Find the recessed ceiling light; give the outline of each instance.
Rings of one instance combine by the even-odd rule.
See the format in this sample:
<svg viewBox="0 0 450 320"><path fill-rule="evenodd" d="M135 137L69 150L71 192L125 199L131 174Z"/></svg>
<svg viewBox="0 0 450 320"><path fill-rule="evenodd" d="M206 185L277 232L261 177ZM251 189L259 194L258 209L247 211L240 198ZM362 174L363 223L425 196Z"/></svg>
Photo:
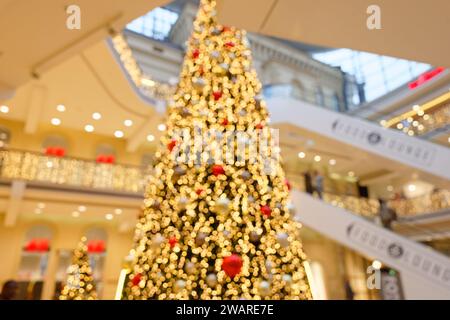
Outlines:
<svg viewBox="0 0 450 320"><path fill-rule="evenodd" d="M348 174L349 177L354 177L355 175L356 174L352 171L349 171Z"/></svg>
<svg viewBox="0 0 450 320"><path fill-rule="evenodd" d="M58 118L52 118L51 120L51 124L55 126L59 126L61 124L61 120Z"/></svg>
<svg viewBox="0 0 450 320"><path fill-rule="evenodd" d="M96 112L92 114L92 118L95 120L100 120L102 116L100 113Z"/></svg>
<svg viewBox="0 0 450 320"><path fill-rule="evenodd" d="M392 192L394 189L392 185L388 185L387 187L387 191Z"/></svg>
<svg viewBox="0 0 450 320"><path fill-rule="evenodd" d="M303 152L299 152L298 155L298 157L303 159L304 157L305 159L306 154Z"/></svg>
<svg viewBox="0 0 450 320"><path fill-rule="evenodd" d="M124 121L124 125L127 127L131 127L133 125L133 121L128 119Z"/></svg>
<svg viewBox="0 0 450 320"><path fill-rule="evenodd" d="M408 189L411 193L412 192L416 191L416 185L412 184L410 184L408 185Z"/></svg>
<svg viewBox="0 0 450 320"><path fill-rule="evenodd" d="M329 162L330 165L334 166L336 164L336 160L334 159L330 159Z"/></svg>
<svg viewBox="0 0 450 320"><path fill-rule="evenodd" d="M114 210L114 212L117 216L118 215L122 214L122 209L118 208Z"/></svg>
<svg viewBox="0 0 450 320"><path fill-rule="evenodd" d="M45 208L45 203L41 203L43 202L37 204L37 208L41 209Z"/></svg>
<svg viewBox="0 0 450 320"><path fill-rule="evenodd" d="M5 114L9 112L9 107L5 105L1 105L3 106L0 106L0 112L5 113Z"/></svg>
<svg viewBox="0 0 450 320"><path fill-rule="evenodd" d="M86 206L82 205L81 204L78 208L78 211L81 212L85 212L87 210Z"/></svg>
<svg viewBox="0 0 450 320"><path fill-rule="evenodd" d="M35 214L41 214L42 213L42 209L38 208L37 207L34 211Z"/></svg>
<svg viewBox="0 0 450 320"><path fill-rule="evenodd" d="M122 138L124 135L124 133L122 132L123 131L117 130L114 132L114 136L117 138Z"/></svg>
<svg viewBox="0 0 450 320"><path fill-rule="evenodd" d="M89 125L85 125L84 130L87 132L92 132L94 131L94 127L92 125L88 124Z"/></svg>
<svg viewBox="0 0 450 320"><path fill-rule="evenodd" d="M72 213L72 217L75 217L76 218L80 216L80 212L78 211L73 211Z"/></svg>
<svg viewBox="0 0 450 320"><path fill-rule="evenodd" d="M159 124L158 126L158 130L161 131L165 131L166 129L166 125L164 124Z"/></svg>
<svg viewBox="0 0 450 320"><path fill-rule="evenodd" d="M56 109L58 110L56 111L63 112L67 109L66 108L64 105L60 104L58 105L57 105Z"/></svg>
<svg viewBox="0 0 450 320"><path fill-rule="evenodd" d="M155 137L153 135L149 134L147 137L147 141L151 142L155 140Z"/></svg>
<svg viewBox="0 0 450 320"><path fill-rule="evenodd" d="M314 161L319 162L321 161L321 156L317 155L315 156L314 157Z"/></svg>
<svg viewBox="0 0 450 320"><path fill-rule="evenodd" d="M110 220L112 220L114 216L111 214L109 213L105 215L105 219Z"/></svg>

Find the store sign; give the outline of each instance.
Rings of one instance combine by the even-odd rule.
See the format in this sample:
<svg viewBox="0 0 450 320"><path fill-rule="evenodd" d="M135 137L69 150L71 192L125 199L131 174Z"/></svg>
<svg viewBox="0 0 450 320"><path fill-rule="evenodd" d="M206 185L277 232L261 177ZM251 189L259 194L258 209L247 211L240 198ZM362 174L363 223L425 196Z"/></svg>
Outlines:
<svg viewBox="0 0 450 320"><path fill-rule="evenodd" d="M446 69L442 67L439 67L435 69L428 72L424 73L421 75L414 81L408 84L409 89L413 90L427 82L436 76L441 73Z"/></svg>
<svg viewBox="0 0 450 320"><path fill-rule="evenodd" d="M413 243L399 239L395 234L391 235L388 233L380 233L377 226L372 226L357 222L351 222L347 228L347 237L360 247L364 247L370 250L381 260L392 261L391 265L395 266L397 269L408 270L422 275L431 281L450 289L450 264L431 250Z"/></svg>
<svg viewBox="0 0 450 320"><path fill-rule="evenodd" d="M378 149L384 153L388 153L395 157L411 161L427 166L431 165L435 156L435 150L430 146L426 146L416 139L412 139L408 137L397 137L391 134L393 132L372 129L368 126L360 126L353 122L348 121L345 122L341 119L337 119L332 124L332 133L346 139L350 139L357 143L365 144L369 147Z"/></svg>
<svg viewBox="0 0 450 320"><path fill-rule="evenodd" d="M383 300L404 300L404 296L400 278L399 273L394 270L390 269L381 269L381 289L380 293Z"/></svg>

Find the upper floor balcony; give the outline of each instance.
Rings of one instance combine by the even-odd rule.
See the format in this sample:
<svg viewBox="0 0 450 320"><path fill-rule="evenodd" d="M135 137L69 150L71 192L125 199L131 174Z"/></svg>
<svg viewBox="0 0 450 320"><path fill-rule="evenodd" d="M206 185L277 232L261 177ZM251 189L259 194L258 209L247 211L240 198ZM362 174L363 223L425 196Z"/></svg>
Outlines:
<svg viewBox="0 0 450 320"><path fill-rule="evenodd" d="M143 196L147 184L151 173L151 169L137 166L103 162L103 160L87 160L74 157L51 155L28 151L9 149L0 149L0 181L23 180L35 184L109 193L120 193L124 195ZM450 209L450 190L437 190L424 196L410 199L399 199L389 201L389 206L394 209L399 217L409 217L417 215L434 213ZM375 218L379 211L379 201L375 199L345 195L341 195L325 192L323 196L324 201L369 218ZM294 185L301 187L302 182L293 181Z"/></svg>

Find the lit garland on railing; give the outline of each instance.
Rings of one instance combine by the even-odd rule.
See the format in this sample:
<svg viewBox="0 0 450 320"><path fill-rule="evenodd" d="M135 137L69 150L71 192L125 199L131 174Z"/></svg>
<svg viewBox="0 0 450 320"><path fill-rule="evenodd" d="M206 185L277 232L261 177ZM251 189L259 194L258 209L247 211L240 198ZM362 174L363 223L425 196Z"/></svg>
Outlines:
<svg viewBox="0 0 450 320"><path fill-rule="evenodd" d="M66 157L54 157L31 152L11 150L0 150L0 177L7 180L18 179L31 181L64 185L83 188L89 188L143 194L147 181L147 175L142 168L115 164L107 164Z"/></svg>
<svg viewBox="0 0 450 320"><path fill-rule="evenodd" d="M323 199L324 201L333 205L347 210L362 216L373 218L379 214L379 204L378 200L374 199L364 198L360 198L352 196L341 196L327 193L323 193Z"/></svg>
<svg viewBox="0 0 450 320"><path fill-rule="evenodd" d="M421 106L417 105L413 106L412 110L388 120L381 120L380 124L385 127L397 129L411 136L417 135L419 136L440 128L447 126L450 122L450 93L447 93Z"/></svg>
<svg viewBox="0 0 450 320"><path fill-rule="evenodd" d="M126 71L135 85L146 95L152 99L166 101L173 96L176 87L169 84L157 82L148 75L144 74L134 57L132 51L125 38L121 33L112 37L112 44L120 59Z"/></svg>
<svg viewBox="0 0 450 320"><path fill-rule="evenodd" d="M389 206L396 211L398 216L412 216L417 215L423 213L431 213L441 211L450 208L450 190L438 190L430 194L410 199L406 199L392 200L389 202Z"/></svg>
<svg viewBox="0 0 450 320"><path fill-rule="evenodd" d="M128 192L143 195L149 177L147 172L140 167L129 166L117 164L108 164L67 157L55 157L27 151L9 150L0 150L0 178L11 180L15 179L71 186L73 187L88 188L121 192ZM399 217L405 217L436 212L450 208L450 190L438 190L428 195L411 199L390 200L388 205L396 211ZM323 193L323 201L366 217L372 218L378 215L379 207L379 200L351 196ZM292 178L291 183L296 188L301 189L296 181Z"/></svg>

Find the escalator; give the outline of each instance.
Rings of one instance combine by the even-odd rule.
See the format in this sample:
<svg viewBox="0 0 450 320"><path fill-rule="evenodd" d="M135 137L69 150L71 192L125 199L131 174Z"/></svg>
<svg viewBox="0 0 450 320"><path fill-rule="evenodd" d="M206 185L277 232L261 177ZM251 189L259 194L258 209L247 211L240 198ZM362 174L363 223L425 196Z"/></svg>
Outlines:
<svg viewBox="0 0 450 320"><path fill-rule="evenodd" d="M378 226L369 220L338 207L333 206L304 193L297 191L292 191L292 202L296 208L299 221L310 228L364 255L376 259L400 272L405 299L450 299L450 258L422 244L401 236L394 232Z"/></svg>
<svg viewBox="0 0 450 320"><path fill-rule="evenodd" d="M271 98L266 101L272 118L272 123L288 123L313 132L331 139L336 140L377 155L418 169L446 179L450 179L450 168L448 164L450 160L450 149L437 144L403 134L391 129L386 129L368 121L314 106L304 101L288 98Z"/></svg>

